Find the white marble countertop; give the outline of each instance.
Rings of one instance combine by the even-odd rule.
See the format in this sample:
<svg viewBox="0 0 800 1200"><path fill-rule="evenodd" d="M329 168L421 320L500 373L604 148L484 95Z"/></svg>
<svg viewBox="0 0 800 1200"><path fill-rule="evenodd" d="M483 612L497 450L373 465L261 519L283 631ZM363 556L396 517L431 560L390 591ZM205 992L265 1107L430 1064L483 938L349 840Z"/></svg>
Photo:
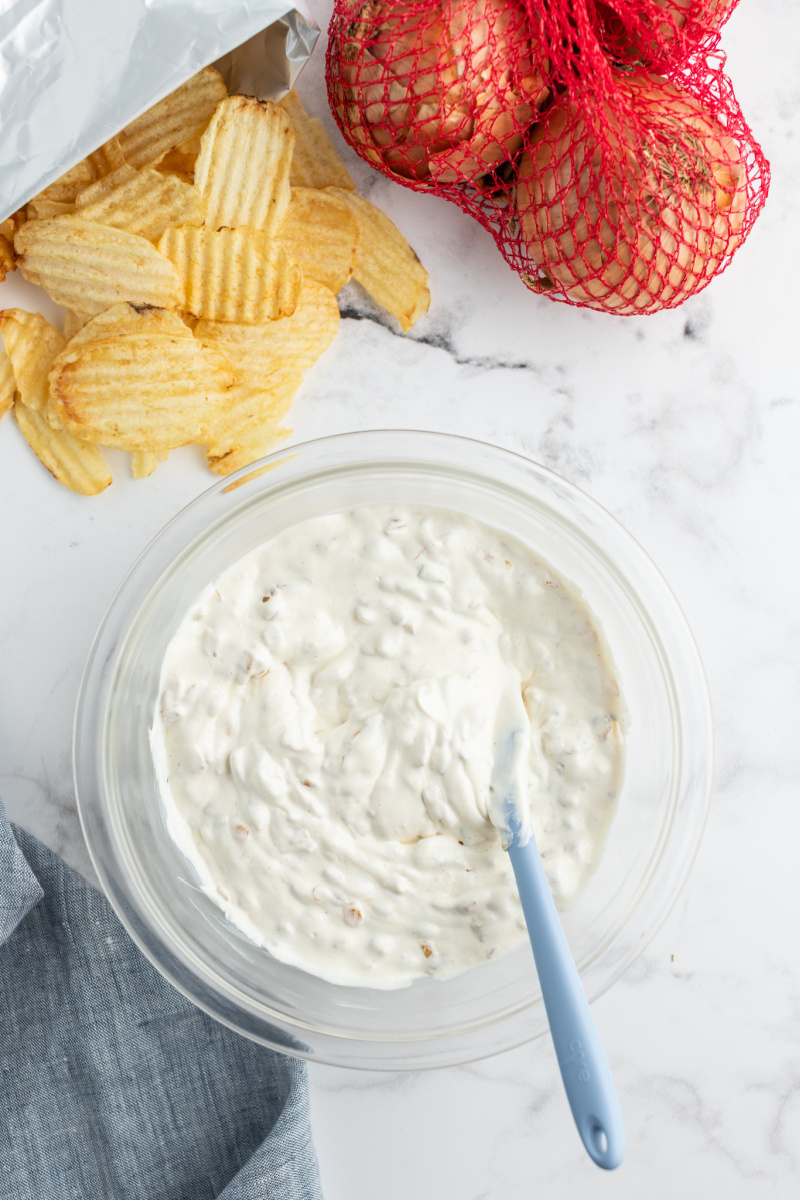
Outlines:
<svg viewBox="0 0 800 1200"><path fill-rule="evenodd" d="M771 198L747 245L724 276L679 310L651 318L615 319L538 300L508 271L487 235L449 204L401 189L354 160L358 184L399 223L431 272L432 310L406 338L354 298L332 349L308 375L292 414L296 440L350 429L398 426L457 431L521 451L576 482L620 519L656 560L685 609L705 660L715 712L718 768L709 825L691 879L673 914L645 952L595 1008L626 1112L629 1151L623 1169L610 1177L593 1167L577 1141L547 1040L484 1063L423 1074L374 1075L311 1067L313 1122L327 1200L515 1200L524 1196L682 1200L781 1200L800 1195L800 940L797 935L800 747L800 661L797 449L800 445L798 278L800 274L800 161L795 144L800 107L800 9L786 0L745 0L724 37L739 98L774 167ZM179 451L146 482L130 480L121 455L108 456L119 476L110 490L92 501L74 496L46 476L8 417L0 425L0 653L0 790L10 815L90 876L72 791L70 753L72 712L83 661L106 604L134 557L176 511L211 483L198 450ZM304 74L300 89L313 113L325 111L320 48ZM0 301L35 305L34 293L16 282L0 290ZM323 26L331 5L311 4Z"/></svg>

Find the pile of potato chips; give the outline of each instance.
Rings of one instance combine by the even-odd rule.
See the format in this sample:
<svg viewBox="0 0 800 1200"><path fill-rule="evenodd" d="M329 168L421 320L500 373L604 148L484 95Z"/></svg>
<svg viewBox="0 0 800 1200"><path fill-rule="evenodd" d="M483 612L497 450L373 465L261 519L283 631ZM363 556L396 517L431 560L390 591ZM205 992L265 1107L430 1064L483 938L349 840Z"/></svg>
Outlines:
<svg viewBox="0 0 800 1200"><path fill-rule="evenodd" d="M429 305L427 274L403 236L383 213L356 194L353 182L319 121L308 116L294 92L277 105L228 92L219 73L207 67L40 193L0 227L0 282L15 266L66 310L63 335L38 314L16 309L0 311L0 415L12 407L21 430L44 465L65 485L87 496L102 491L112 480L98 446L116 447L133 453L133 476L148 476L172 448L193 442L205 447L210 469L224 476L260 458L291 431L281 426L306 371L332 343L340 317L335 294L353 277L408 330Z"/></svg>

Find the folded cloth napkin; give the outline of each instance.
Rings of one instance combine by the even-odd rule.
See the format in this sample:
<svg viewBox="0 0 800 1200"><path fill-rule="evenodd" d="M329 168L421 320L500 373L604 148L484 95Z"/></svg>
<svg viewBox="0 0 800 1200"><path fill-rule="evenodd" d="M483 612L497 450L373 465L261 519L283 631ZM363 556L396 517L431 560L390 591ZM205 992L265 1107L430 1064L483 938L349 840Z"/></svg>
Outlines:
<svg viewBox="0 0 800 1200"><path fill-rule="evenodd" d="M138 951L103 896L35 838L8 823L0 801L0 1196L19 1200L323 1200L309 1122L305 1063L260 1047L212 1020L174 990Z"/></svg>

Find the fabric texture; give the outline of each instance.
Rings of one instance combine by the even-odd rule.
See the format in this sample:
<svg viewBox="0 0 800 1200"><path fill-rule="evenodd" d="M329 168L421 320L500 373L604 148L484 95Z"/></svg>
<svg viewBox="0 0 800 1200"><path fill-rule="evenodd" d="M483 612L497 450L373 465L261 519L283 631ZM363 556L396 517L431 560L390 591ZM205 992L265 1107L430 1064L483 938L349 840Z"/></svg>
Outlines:
<svg viewBox="0 0 800 1200"><path fill-rule="evenodd" d="M103 896L30 834L9 825L0 802L0 1174L2 1197L24 1200L323 1200L309 1122L306 1070L302 1062L257 1046L206 1016L162 979L133 943Z"/></svg>

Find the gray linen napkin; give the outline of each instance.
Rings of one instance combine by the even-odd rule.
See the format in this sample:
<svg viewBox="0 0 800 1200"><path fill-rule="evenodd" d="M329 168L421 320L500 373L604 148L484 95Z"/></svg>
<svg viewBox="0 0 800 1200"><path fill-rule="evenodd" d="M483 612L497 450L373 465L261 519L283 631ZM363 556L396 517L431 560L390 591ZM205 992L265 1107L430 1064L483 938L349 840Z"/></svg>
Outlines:
<svg viewBox="0 0 800 1200"><path fill-rule="evenodd" d="M0 1195L17 1200L323 1200L309 1122L305 1064L257 1046L206 1016L162 979L130 939L103 896L32 836L8 824L0 801Z"/></svg>

